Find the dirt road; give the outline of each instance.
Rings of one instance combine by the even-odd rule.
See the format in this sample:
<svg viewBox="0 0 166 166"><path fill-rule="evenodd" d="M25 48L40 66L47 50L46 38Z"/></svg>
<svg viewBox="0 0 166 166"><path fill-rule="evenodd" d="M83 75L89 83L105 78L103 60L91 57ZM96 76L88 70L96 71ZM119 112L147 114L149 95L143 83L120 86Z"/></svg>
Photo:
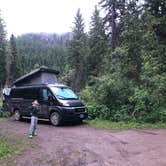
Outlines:
<svg viewBox="0 0 166 166"><path fill-rule="evenodd" d="M127 130L123 131L103 130L99 130L91 128L88 128L83 125L81 125L54 127L47 123L40 123L38 126L38 136L30 140L27 137L29 123L25 121L21 122L17 122L11 119L0 122L0 128L9 132L13 132L24 137L27 142L32 141L36 146L29 151L25 152L23 155L16 157L15 162L17 166L84 166L166 166L166 130ZM2 126L9 126L5 127Z"/></svg>

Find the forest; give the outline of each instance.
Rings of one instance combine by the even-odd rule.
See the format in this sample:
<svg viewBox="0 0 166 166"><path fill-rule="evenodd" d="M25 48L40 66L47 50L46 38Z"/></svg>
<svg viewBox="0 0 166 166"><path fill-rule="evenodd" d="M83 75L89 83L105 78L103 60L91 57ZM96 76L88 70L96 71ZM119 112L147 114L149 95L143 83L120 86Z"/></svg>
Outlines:
<svg viewBox="0 0 166 166"><path fill-rule="evenodd" d="M6 86L9 87L14 80L36 68L43 66L60 71L59 77L59 81L71 87L81 98L86 104L89 110L89 118L93 119L97 118L114 121L128 121L132 120L140 122L166 122L166 0L102 0L96 6L91 17L91 22L89 31L85 33L85 27L83 14L79 8L75 16L72 31L68 33L59 35L60 34L37 33L25 34L18 36L11 35L9 39L7 38L6 25L1 12L0 19L0 90Z"/></svg>

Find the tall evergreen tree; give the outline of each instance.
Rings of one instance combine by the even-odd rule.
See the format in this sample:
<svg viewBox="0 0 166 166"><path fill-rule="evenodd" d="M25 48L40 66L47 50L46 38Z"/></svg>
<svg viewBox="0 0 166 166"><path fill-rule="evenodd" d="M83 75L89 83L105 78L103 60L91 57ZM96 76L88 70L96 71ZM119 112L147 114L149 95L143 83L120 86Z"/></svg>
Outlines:
<svg viewBox="0 0 166 166"><path fill-rule="evenodd" d="M124 49L124 53L122 57L121 58L121 64L124 76L137 82L141 81L140 80L141 66L142 61L141 58L141 50L143 30L143 26L142 22L140 18L142 11L138 5L137 6L136 0L133 0L128 3L123 19L124 24L123 26L123 30L121 34L122 37L121 48Z"/></svg>
<svg viewBox="0 0 166 166"><path fill-rule="evenodd" d="M12 34L10 38L10 54L11 60L9 70L9 82L11 83L20 76L20 69L21 71L20 67L21 61L20 63L20 58L18 57L18 53L17 49L15 36Z"/></svg>
<svg viewBox="0 0 166 166"><path fill-rule="evenodd" d="M145 4L145 8L143 9L147 12L144 12L143 16L142 16L144 24L144 29L142 53L143 64L142 71L142 81L144 84L144 86L149 93L149 98L151 99L151 103L153 103L154 110L155 112L155 109L159 111L159 109L165 105L166 101L166 87L165 89L166 81L166 38L165 40L166 34L166 30L165 32L166 26L166 1L149 1L147 0Z"/></svg>
<svg viewBox="0 0 166 166"><path fill-rule="evenodd" d="M85 84L86 75L86 67L87 51L87 37L85 32L84 31L84 22L79 8L78 10L75 19L74 25L72 33L72 39L69 43L68 52L69 50L69 59L70 69L74 70L73 71L71 82L71 86L77 91L80 91L82 87L83 88Z"/></svg>
<svg viewBox="0 0 166 166"><path fill-rule="evenodd" d="M4 85L6 80L6 37L5 26L4 21L1 17L1 14L0 16L0 87L1 89Z"/></svg>
<svg viewBox="0 0 166 166"><path fill-rule="evenodd" d="M111 42L111 46L113 50L119 45L120 39L120 34L123 23L121 21L121 17L124 13L125 7L125 1L127 0L101 0L100 4L101 6L104 10L106 14L105 13L104 20L105 28L107 33L110 38Z"/></svg>
<svg viewBox="0 0 166 166"><path fill-rule="evenodd" d="M103 73L104 69L103 68L103 61L107 51L108 43L104 28L103 22L101 17L99 11L96 6L93 15L91 19L91 26L89 34L89 50L88 63L89 69L88 67L89 73L90 75L97 76L100 74L98 73Z"/></svg>
<svg viewBox="0 0 166 166"><path fill-rule="evenodd" d="M67 56L66 49L66 44L65 44L70 38L70 34L61 34L63 35L53 34L42 33L40 34L25 34L20 36L16 38L17 49L19 60L21 61L20 65L21 70L21 74L24 74L30 71L35 68L42 66L46 66L60 71L61 75L60 76L63 74L65 69Z"/></svg>

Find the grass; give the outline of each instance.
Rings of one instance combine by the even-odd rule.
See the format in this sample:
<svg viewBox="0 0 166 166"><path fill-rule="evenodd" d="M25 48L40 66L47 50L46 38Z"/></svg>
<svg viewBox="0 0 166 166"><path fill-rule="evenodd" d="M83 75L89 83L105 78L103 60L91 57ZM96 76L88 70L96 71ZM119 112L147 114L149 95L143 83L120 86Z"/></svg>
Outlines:
<svg viewBox="0 0 166 166"><path fill-rule="evenodd" d="M0 98L0 107L2 107L2 100Z"/></svg>
<svg viewBox="0 0 166 166"><path fill-rule="evenodd" d="M36 143L32 140L26 139L22 136L14 133L15 132L10 131L10 125L6 124L4 125L3 121L7 119L5 118L0 118L0 122L2 122L0 128L0 165L3 166L10 166L8 165L16 166L17 164L13 162L16 162L16 157L17 157L24 154L25 152L30 150L33 148L34 148L38 147Z"/></svg>
<svg viewBox="0 0 166 166"><path fill-rule="evenodd" d="M23 153L33 148L39 147L34 143L34 142L30 140L28 141L21 137L22 136L7 134L9 135L2 136L1 134L0 139L0 165L4 166L13 165L11 166L16 166L17 164L15 159L16 157L25 154Z"/></svg>
<svg viewBox="0 0 166 166"><path fill-rule="evenodd" d="M12 143L11 142L11 141L6 138L0 138L0 159L4 159L8 158L13 155L16 154L20 153L19 152L18 150L17 152L17 146Z"/></svg>
<svg viewBox="0 0 166 166"><path fill-rule="evenodd" d="M14 136L9 136L11 137L5 136L0 136L0 160L7 160L12 158L17 155L22 153L25 149L23 148L25 147L19 146L22 145L23 142L21 138Z"/></svg>
<svg viewBox="0 0 166 166"><path fill-rule="evenodd" d="M4 111L3 112L2 107L3 103L2 105L2 99L0 99L0 121L2 118L6 118L11 116L11 113L10 112L6 110Z"/></svg>
<svg viewBox="0 0 166 166"><path fill-rule="evenodd" d="M87 125L88 126L99 129L108 129L117 130L134 129L155 129L166 128L166 123L160 122L152 124L153 123L146 123L130 122L131 121L127 122L113 122L106 120L94 119L96 120L88 120L86 121Z"/></svg>

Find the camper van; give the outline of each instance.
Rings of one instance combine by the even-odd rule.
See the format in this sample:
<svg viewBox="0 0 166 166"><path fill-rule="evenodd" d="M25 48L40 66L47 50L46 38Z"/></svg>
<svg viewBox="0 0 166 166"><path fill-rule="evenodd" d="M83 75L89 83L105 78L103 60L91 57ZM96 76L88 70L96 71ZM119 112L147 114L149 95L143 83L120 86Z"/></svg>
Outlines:
<svg viewBox="0 0 166 166"><path fill-rule="evenodd" d="M47 84L49 85L25 86L13 88L11 90L9 98L10 106L10 111L14 114L15 120L19 120L24 117L30 117L30 107L33 100L37 99L40 105L39 111L38 113L39 119L49 119L51 123L51 124L56 126L61 124L61 122L66 121L71 121L75 120L80 121L87 118L88 114L87 108L86 108L82 102L74 92L68 87L64 85L59 84L55 84L51 85Z"/></svg>
<svg viewBox="0 0 166 166"><path fill-rule="evenodd" d="M40 68L18 79L14 82L10 92L8 99L8 109L14 116L15 120L20 120L21 118L25 118L30 117L30 110L31 104L34 100L38 100L39 104L40 104L39 109L38 115L39 119L45 119L50 120L51 124L55 126L59 125L64 121L82 121L88 117L88 111L84 104L79 98L67 85L60 84L55 81L57 80L55 76L56 72L53 70Z"/></svg>

